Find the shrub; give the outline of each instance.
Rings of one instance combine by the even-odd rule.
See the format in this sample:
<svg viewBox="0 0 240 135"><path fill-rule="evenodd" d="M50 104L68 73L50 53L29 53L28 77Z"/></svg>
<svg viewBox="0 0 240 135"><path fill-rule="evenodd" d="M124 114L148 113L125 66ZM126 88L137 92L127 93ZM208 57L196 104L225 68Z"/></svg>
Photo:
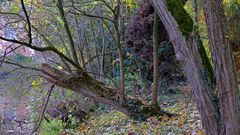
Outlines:
<svg viewBox="0 0 240 135"><path fill-rule="evenodd" d="M58 135L62 132L63 128L63 124L62 124L61 120L54 119L49 122L44 121L41 126L41 133L39 134L44 135Z"/></svg>

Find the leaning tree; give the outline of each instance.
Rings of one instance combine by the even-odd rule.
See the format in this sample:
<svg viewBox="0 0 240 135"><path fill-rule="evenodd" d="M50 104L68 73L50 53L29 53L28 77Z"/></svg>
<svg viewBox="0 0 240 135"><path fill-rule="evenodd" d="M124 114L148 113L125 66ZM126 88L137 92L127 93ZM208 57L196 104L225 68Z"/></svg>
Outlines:
<svg viewBox="0 0 240 135"><path fill-rule="evenodd" d="M197 103L198 110L199 110L203 126L207 134L211 134L216 135L221 134L232 135L236 135L240 134L239 103L239 91L237 85L232 54L229 43L226 37L225 22L222 0L209 0L203 1L204 3L203 7L208 31L209 42L214 68L215 83L210 87L204 78L204 68L196 45L197 43L194 37L193 23L185 23L182 19L184 11L183 7L181 13L176 7L182 7L182 5L179 0L168 0L164 1L160 0L154 0L154 4L173 44L177 56L185 66L185 71L187 75L189 83L191 84L195 102Z"/></svg>
<svg viewBox="0 0 240 135"><path fill-rule="evenodd" d="M199 110L203 126L207 134L211 134L215 135L219 134L236 135L240 134L240 130L239 98L239 92L237 86L231 50L228 41L225 36L225 26L224 14L220 0L203 0L204 5L203 7L206 19L208 30L209 42L214 68L213 70L204 50L202 50L202 44L193 22L191 18L184 9L181 0L153 0L155 8L168 34L169 38L173 45L176 56L181 62L183 66L192 89L195 101ZM61 0L58 0L54 7L59 8L58 19L63 28L60 31L66 34L66 38L69 46L69 55L60 50L49 41L44 35L40 35L48 45L36 45L35 38L35 33L39 33L34 25L41 22L33 23L35 19L29 9L25 7L24 0L20 1L22 13L3 13L1 14L16 16L26 24L26 29L27 33L26 37L20 40L0 36L0 39L6 41L23 46L42 52L52 52L59 56L67 70L60 70L48 64L43 64L40 72L41 76L55 85L75 91L102 103L109 105L118 110L128 115L136 117L140 116L151 116L152 113L158 113L169 114L162 110L155 110L154 107L146 105L135 97L132 97L122 92L117 88L110 88L90 75L79 63L78 54L76 50L75 41L69 26L72 25L66 17L66 13L62 5ZM100 0L101 3L108 7L110 6L108 1ZM120 7L116 6L115 8L109 8L108 12L114 12ZM100 16L94 16L103 20L113 20L106 17ZM54 12L50 4L48 12ZM111 26L105 21L107 30ZM71 13L73 9L69 9L67 13ZM70 7L73 5L68 5L66 7ZM75 1L72 1L74 6ZM49 24L44 24L43 27ZM126 102L121 102L122 99ZM111 30L109 32L115 32Z"/></svg>
<svg viewBox="0 0 240 135"><path fill-rule="evenodd" d="M39 74L51 84L74 91L101 103L105 104L128 115L138 119L146 118L156 114L163 114L171 116L173 115L161 109L156 109L154 106L148 105L143 102L136 97L133 97L122 92L122 88L117 85L110 87L95 78L95 76L103 76L100 74L87 71L84 64L88 63L83 61L81 50L77 48L83 44L79 34L74 35L75 32L73 28L75 23L69 20L80 15L97 18L106 26L104 26L113 38L113 43L119 43L117 35L119 34L118 30L119 20L116 13L119 12L119 3L112 7L111 2L101 0L98 3L107 7L106 14L104 13L97 15L90 13L81 10L81 6L78 2L72 1L70 3L64 2L60 0L43 3L28 3L21 0L20 3L16 2L18 7L16 11L14 10L5 12L6 10L1 11L1 16L4 20L8 20L8 17L12 17L13 20L20 20L21 23L17 22L17 25L23 25L22 39L18 37L14 38L10 38L0 35L0 40L13 43L16 47L16 49L23 46L39 52L47 52L52 55L60 57L60 61L59 59L50 60L55 62L63 68L61 69L55 66L44 63L41 67ZM17 66L24 67L24 65L11 63L4 58L1 62L12 64ZM63 44L63 48L59 47L59 40L62 41L60 44ZM85 42L89 42L89 37L85 37ZM1 23L8 25L10 23L6 21ZM77 24L76 32L78 32L79 23ZM90 48L87 53L91 52ZM92 6L96 6L93 2ZM46 14L38 14L41 12ZM66 13L73 13L70 15ZM113 19L109 17L114 16ZM55 39L51 38L55 36ZM87 7L88 5L83 5ZM42 6L46 8L41 8ZM120 48L118 44L118 49ZM45 33L43 29L45 29Z"/></svg>

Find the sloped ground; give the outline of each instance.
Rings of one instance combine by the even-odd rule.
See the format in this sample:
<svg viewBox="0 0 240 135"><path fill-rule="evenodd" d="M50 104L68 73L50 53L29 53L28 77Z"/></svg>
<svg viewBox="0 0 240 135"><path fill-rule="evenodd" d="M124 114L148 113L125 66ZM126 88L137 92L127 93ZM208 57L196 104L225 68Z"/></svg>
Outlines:
<svg viewBox="0 0 240 135"><path fill-rule="evenodd" d="M189 108L185 109L180 112L181 115L178 117L169 118L167 117L153 117L144 122L141 122L135 121L129 118L123 114L119 112L115 111L111 111L103 114L98 117L92 117L89 121L82 124L81 125L78 130L78 133L74 133L77 134L92 134L101 135L116 134L143 135L152 135L150 134L159 135L176 135L203 134L203 131L201 127L198 113L195 107L191 104L189 104Z"/></svg>
<svg viewBox="0 0 240 135"><path fill-rule="evenodd" d="M204 135L205 133L201 126L201 123L199 114L195 104L191 100L190 88L185 86L180 88L181 91L186 94L180 95L182 94L164 95L160 95L160 102L162 107L171 112L179 114L179 116L171 118L165 117L153 117L144 122L135 121L131 119L125 115L120 112L114 110L107 112L98 112L101 114L97 116L93 116L88 120L80 125L76 133L72 134L79 135L85 134L88 135L92 134L97 135L107 135L111 134L116 135L122 134L126 135ZM236 68L238 76L239 87L240 89L240 53L234 54L235 60Z"/></svg>
<svg viewBox="0 0 240 135"><path fill-rule="evenodd" d="M104 109L99 109L94 112L94 114L90 114L90 118L85 120L77 129L73 130L65 130L65 133L62 133L62 135L122 135L120 134L129 135L203 135L204 133L203 129L201 128L201 124L198 112L196 106L190 101L191 95L186 95L179 93L175 93L173 94L162 94L159 99L162 107L170 112L179 114L179 116L170 118L165 116L157 117L152 117L145 121L136 121L130 118L124 114L120 112L114 110ZM182 89L189 89L187 86Z"/></svg>

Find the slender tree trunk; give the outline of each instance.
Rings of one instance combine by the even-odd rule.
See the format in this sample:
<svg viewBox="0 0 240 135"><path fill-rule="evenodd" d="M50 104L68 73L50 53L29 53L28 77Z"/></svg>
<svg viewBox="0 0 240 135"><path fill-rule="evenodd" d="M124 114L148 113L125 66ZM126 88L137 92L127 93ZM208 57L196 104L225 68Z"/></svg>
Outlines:
<svg viewBox="0 0 240 135"><path fill-rule="evenodd" d="M158 92L159 76L159 64L158 59L159 61L158 53L159 43L160 45L159 41L159 37L160 23L160 19L157 13L155 12L154 16L154 20L153 37L153 62L154 66L153 77L153 81L152 98L152 105L155 106L159 106L158 103L157 99L158 97Z"/></svg>
<svg viewBox="0 0 240 135"><path fill-rule="evenodd" d="M221 130L221 134L228 135L240 135L240 122L239 91L237 85L235 70L232 53L230 47L228 40L226 38L226 29L225 18L223 9L222 0L204 0L204 14L205 14L208 31L209 43L213 61L216 80L216 89L218 94L220 111L221 120L222 126Z"/></svg>
<svg viewBox="0 0 240 135"><path fill-rule="evenodd" d="M106 47L105 42L106 44L104 36L105 34L103 24L101 21L101 33L102 43L102 47L100 59L100 74L103 75L105 74L104 71L105 55L105 45ZM103 76L102 77L101 75L100 80L103 80Z"/></svg>
<svg viewBox="0 0 240 135"><path fill-rule="evenodd" d="M96 35L93 27L93 23L91 21L90 25L91 23L91 30L93 39L95 43L94 45L94 49L96 58L95 57L96 61L97 64L96 65L99 72L100 66L101 68L100 61L99 48L98 47L100 44L99 40L97 40L97 35Z"/></svg>
<svg viewBox="0 0 240 135"><path fill-rule="evenodd" d="M94 64L92 60L90 59L92 58L90 50L90 44L89 46L88 41L86 33L83 33L83 39L85 43L86 51L85 51L87 58L88 56L89 63L86 63L87 64L86 67L88 67L88 70L93 73L95 73ZM96 78L96 76L97 75L93 74L94 78ZM88 65L89 64L89 67Z"/></svg>
<svg viewBox="0 0 240 135"><path fill-rule="evenodd" d="M106 44L105 39L105 35L104 24L102 20L100 22L99 20L99 25L100 29L98 30L101 32L99 32L101 36L101 44L100 42L101 46L101 56L99 56L100 58L99 57L100 61L100 66L99 73L102 75L106 74L104 72L105 56L105 50L106 52L105 48ZM99 15L103 14L103 10L101 6L100 5L99 11ZM104 76L100 76L100 80L104 81Z"/></svg>
<svg viewBox="0 0 240 135"><path fill-rule="evenodd" d="M114 14L114 22L115 32L117 48L119 57L120 73L119 87L120 91L119 89L119 94L120 102L123 103L124 103L124 98L123 96L125 92L124 86L125 86L124 68L124 64L123 53L121 42L120 25L120 1L118 0L117 4L118 4L115 9L117 11Z"/></svg>
<svg viewBox="0 0 240 135"><path fill-rule="evenodd" d="M76 51L73 39L71 34L70 29L67 22L64 11L62 3L62 0L57 0L57 6L59 10L60 16L64 24L64 27L69 41L71 49L73 59L77 66L79 66L79 64Z"/></svg>
<svg viewBox="0 0 240 135"><path fill-rule="evenodd" d="M193 29L193 24L185 14L187 12L183 9L182 4L179 0L169 0L165 1L161 0L154 0L155 9L156 9L168 33L170 39L173 44L175 52L177 57L182 63L185 71L187 75L188 80L192 88L194 99L197 104L198 110L199 110L204 129L205 129L207 134L215 135L219 134L219 115L217 109L216 103L209 94L209 91L213 91L210 86L206 85L206 81L201 74L204 73L204 68L202 64L202 60L199 53L197 46L196 41L192 41L191 37ZM185 22L182 22L181 19L184 19Z"/></svg>
<svg viewBox="0 0 240 135"><path fill-rule="evenodd" d="M76 38L77 42L77 46L79 53L78 52L80 60L80 65L83 67L85 65L84 52L83 54L84 50L84 45L81 40L81 29L79 25L83 25L77 20L79 19L75 18L76 26L77 24L76 36L77 40Z"/></svg>

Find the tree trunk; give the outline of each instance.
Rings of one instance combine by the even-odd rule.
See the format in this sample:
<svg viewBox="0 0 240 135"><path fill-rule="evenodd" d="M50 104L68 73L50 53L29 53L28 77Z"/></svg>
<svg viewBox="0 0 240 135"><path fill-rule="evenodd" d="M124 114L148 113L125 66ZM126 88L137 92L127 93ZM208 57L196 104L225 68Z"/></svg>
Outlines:
<svg viewBox="0 0 240 135"><path fill-rule="evenodd" d="M152 105L154 106L158 106L157 98L158 96L158 91L159 75L159 65L158 58L159 60L158 55L158 48L160 43L159 42L159 37L160 23L160 19L157 13L155 11L154 16L154 20L153 37L153 63L154 67L153 76L153 81L152 98Z"/></svg>
<svg viewBox="0 0 240 135"><path fill-rule="evenodd" d="M69 41L71 49L73 59L76 65L79 66L78 58L77 55L73 39L71 34L70 29L67 22L64 11L62 3L62 0L57 0L57 8L58 6L60 16L64 24L64 27Z"/></svg>
<svg viewBox="0 0 240 135"><path fill-rule="evenodd" d="M119 58L120 72L119 89L120 89L119 92L119 97L121 104L124 104L125 100L124 102L124 98L123 96L125 92L125 88L124 90L125 85L124 68L124 62L122 46L121 42L120 25L120 0L118 0L117 3L116 9L114 15L114 20L115 34L116 38L115 39L117 47Z"/></svg>
<svg viewBox="0 0 240 135"><path fill-rule="evenodd" d="M216 80L216 89L218 94L219 102L220 113L222 126L221 130L221 134L228 135L240 135L240 130L239 95L239 91L237 85L235 70L232 53L230 47L228 40L226 38L226 26L224 18L224 14L222 2L221 0L205 0L204 5L204 13L206 18L206 22L208 30L209 43L213 61Z"/></svg>
<svg viewBox="0 0 240 135"><path fill-rule="evenodd" d="M193 0L193 5L195 12L196 16L195 14L194 21L195 22L194 29L194 38L198 44L198 50L201 56L202 62L204 63L202 63L205 69L205 73L207 77L206 79L208 80L210 86L213 87L214 87L215 83L215 80L213 68L209 59L206 51L203 45L203 43L200 36L199 31L199 10L200 4L199 6L198 0ZM214 94L214 91L213 92Z"/></svg>
<svg viewBox="0 0 240 135"><path fill-rule="evenodd" d="M119 94L117 89L115 89L107 87L103 83L98 81L87 74L83 69L79 69L77 74L73 75L74 74L69 74L63 71L58 70L46 64L42 64L42 71L40 75L48 81L58 86L69 89L75 92L81 93L83 95L101 103L108 105L113 108L122 112L125 114L134 118L137 120L144 120L149 117L155 115L164 115L173 116L173 114L171 114L165 111L160 109L158 110L154 107L150 105L146 105L142 103L139 99L131 97L125 94L123 95L125 102L123 105L118 98Z"/></svg>
<svg viewBox="0 0 240 135"><path fill-rule="evenodd" d="M79 52L78 54L80 59L80 65L81 67L85 66L84 51L84 45L85 44L81 43L82 38L81 37L81 27L78 25L82 25L80 22L79 23L77 18L75 18L76 25L77 25L76 31L75 35L76 34L77 47Z"/></svg>
<svg viewBox="0 0 240 135"><path fill-rule="evenodd" d="M99 59L100 63L99 74L104 75L104 69L105 55L105 45L106 47L105 42L105 38L104 37L105 33L104 29L104 25L102 21L99 22L100 31L101 39L101 44L100 42L101 46L101 49L99 58L100 60ZM100 76L100 80L104 81L102 80L104 79L103 76Z"/></svg>
<svg viewBox="0 0 240 135"><path fill-rule="evenodd" d="M170 39L173 44L177 58L182 62L185 71L187 75L188 80L192 88L193 94L194 99L197 104L198 110L199 110L203 126L207 134L215 135L219 134L219 115L217 110L217 106L216 102L210 93L208 92L213 91L209 85L204 85L207 83L203 76L205 70L202 64L202 60L199 53L196 40L192 40L193 24L192 20L187 14L183 7L182 3L178 0L167 0L166 2L161 0L154 0L155 9L156 9L168 33ZM166 7L165 2L167 5Z"/></svg>

